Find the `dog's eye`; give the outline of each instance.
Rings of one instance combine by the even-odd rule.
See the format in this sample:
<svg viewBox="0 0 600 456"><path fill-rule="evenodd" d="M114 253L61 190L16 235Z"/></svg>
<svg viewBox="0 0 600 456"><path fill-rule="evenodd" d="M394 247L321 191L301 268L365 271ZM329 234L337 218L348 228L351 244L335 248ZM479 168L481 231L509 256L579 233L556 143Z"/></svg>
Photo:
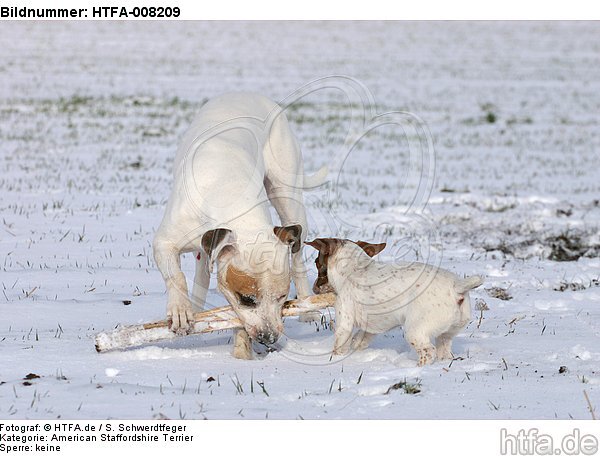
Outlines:
<svg viewBox="0 0 600 456"><path fill-rule="evenodd" d="M282 295L278 298L278 301L282 301L286 299L287 297L287 293Z"/></svg>
<svg viewBox="0 0 600 456"><path fill-rule="evenodd" d="M246 295L240 294L239 297L240 304L250 307L254 307L258 304L255 296L250 295Z"/></svg>

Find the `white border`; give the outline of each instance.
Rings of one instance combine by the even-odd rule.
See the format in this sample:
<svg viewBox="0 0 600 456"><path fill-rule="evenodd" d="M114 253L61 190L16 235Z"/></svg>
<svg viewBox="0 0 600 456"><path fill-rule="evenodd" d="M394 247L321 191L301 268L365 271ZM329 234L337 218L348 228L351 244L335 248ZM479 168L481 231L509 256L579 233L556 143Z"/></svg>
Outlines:
<svg viewBox="0 0 600 456"><path fill-rule="evenodd" d="M435 421L248 421L243 423L231 421L83 421L8 421L0 420L2 424L32 425L39 424L53 430L46 433L38 432L49 437L54 433L54 425L68 426L77 422L82 428L87 425L104 426L104 430L90 433L71 431L57 432L61 435L97 435L98 443L76 442L60 444L60 456L131 455L142 451L144 456L178 454L252 455L256 454L315 455L401 455L406 454L480 456L501 454L501 448L505 447L505 454L539 454L537 444L502 444L502 435L510 434L513 441L522 429L525 435L535 434L548 436L553 440L553 455L584 454L600 454L597 450L592 452L557 452L566 438L573 442L570 436L591 437L597 442L600 438L600 421L494 421ZM191 442L164 442L160 432L145 433L161 436L157 443L122 442L101 444L99 435L106 432L107 423L113 427L113 434L119 433L116 428L120 423L128 425L147 425L154 426L160 423L185 426L186 430L176 435L194 436ZM124 432L126 436L136 432Z"/></svg>
<svg viewBox="0 0 600 456"><path fill-rule="evenodd" d="M174 0L91 0L77 1L73 0L43 1L7 0L1 6L10 6L38 8L89 8L103 6L178 6L183 14L177 19L190 20L600 20L600 3L587 0L556 0L538 1L516 0L489 1L473 0L427 0L396 2L389 0L298 0L294 1L272 0L226 0L210 1Z"/></svg>

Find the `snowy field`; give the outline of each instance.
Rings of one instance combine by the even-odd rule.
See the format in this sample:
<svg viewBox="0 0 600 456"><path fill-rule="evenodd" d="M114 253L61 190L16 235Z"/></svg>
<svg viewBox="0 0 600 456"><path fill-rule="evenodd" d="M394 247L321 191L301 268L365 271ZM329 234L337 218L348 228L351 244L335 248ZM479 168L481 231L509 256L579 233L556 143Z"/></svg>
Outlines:
<svg viewBox="0 0 600 456"><path fill-rule="evenodd" d="M7 23L0 28L0 400L0 418L61 418L312 419L344 418L591 419L584 391L596 407L600 406L600 31L597 23L41 23ZM341 172L335 197L326 189L305 195L312 237L340 233L348 238L389 242L381 257L430 258L458 274L484 274L485 285L471 294L486 310L473 309L473 321L453 342L457 359L420 368L400 329L377 337L368 350L331 363L327 355L333 341L327 319L323 325L286 320L285 349L245 361L232 358L229 332L99 355L94 350L93 335L121 323L130 324L165 318L165 287L152 259L151 242L170 190L172 162L178 141L199 107L210 97L231 90L253 90L279 100L310 80L334 74L353 76L372 91L377 111L407 110L424 120L435 143L436 167L423 224L415 223L406 213L414 188L408 151L411 138L388 126L371 133L351 152ZM342 151L353 111L339 91L332 88L312 93L286 111L303 149L306 171L313 172ZM210 306L225 305L224 297L211 291ZM305 248L312 283L314 250ZM192 274L193 258L184 258L184 270ZM430 245L418 243L432 233Z"/></svg>

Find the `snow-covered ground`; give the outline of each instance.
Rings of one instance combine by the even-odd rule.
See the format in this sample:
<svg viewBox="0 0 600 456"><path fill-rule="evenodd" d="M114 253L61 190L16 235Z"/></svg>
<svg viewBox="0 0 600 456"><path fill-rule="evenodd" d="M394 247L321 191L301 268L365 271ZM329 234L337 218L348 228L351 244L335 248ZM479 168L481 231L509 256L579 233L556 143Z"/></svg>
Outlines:
<svg viewBox="0 0 600 456"><path fill-rule="evenodd" d="M0 28L0 287L0 418L386 418L591 418L583 390L594 404L600 404L600 53L600 29L596 23L109 23L9 23ZM426 216L435 226L416 223L405 214L415 183L411 179L408 145L413 138L388 125L365 136L344 164L334 200L325 190L306 195L312 237L340 233L351 238L389 241L383 258L430 256L457 274L484 273L487 282L471 296L485 302L489 310L473 310L473 322L453 342L457 360L419 368L399 329L377 337L369 349L336 362L327 362L333 336L327 326L287 320L283 351L260 355L254 362L232 359L229 333L179 339L175 342L99 355L94 350L93 335L118 324L158 320L165 316L165 288L151 256L151 242L170 190L172 162L178 140L205 99L229 90L255 90L278 100L312 79L335 74L353 76L371 90L379 111L407 110L425 120L436 146L436 172ZM304 152L306 170L314 171L341 152L352 111L337 89L317 90L287 110ZM224 297L211 292L210 305L224 305ZM185 271L191 273L194 259L184 258ZM431 248L418 242L433 233ZM407 388L389 388L404 381ZM305 249L310 262L315 253Z"/></svg>

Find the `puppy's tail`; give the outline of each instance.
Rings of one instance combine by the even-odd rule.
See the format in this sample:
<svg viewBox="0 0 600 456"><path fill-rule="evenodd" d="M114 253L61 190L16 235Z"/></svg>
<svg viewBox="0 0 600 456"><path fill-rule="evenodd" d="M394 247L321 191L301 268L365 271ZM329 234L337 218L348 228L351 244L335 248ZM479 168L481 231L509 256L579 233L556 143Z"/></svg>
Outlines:
<svg viewBox="0 0 600 456"><path fill-rule="evenodd" d="M455 291L459 294L463 294L467 292L472 289L476 288L483 284L484 281L482 277L475 275L477 276L472 276L457 280L454 285Z"/></svg>
<svg viewBox="0 0 600 456"><path fill-rule="evenodd" d="M309 176L304 174L303 181L303 189L308 190L316 188L322 185L326 182L329 170L327 166L322 166L317 172Z"/></svg>

